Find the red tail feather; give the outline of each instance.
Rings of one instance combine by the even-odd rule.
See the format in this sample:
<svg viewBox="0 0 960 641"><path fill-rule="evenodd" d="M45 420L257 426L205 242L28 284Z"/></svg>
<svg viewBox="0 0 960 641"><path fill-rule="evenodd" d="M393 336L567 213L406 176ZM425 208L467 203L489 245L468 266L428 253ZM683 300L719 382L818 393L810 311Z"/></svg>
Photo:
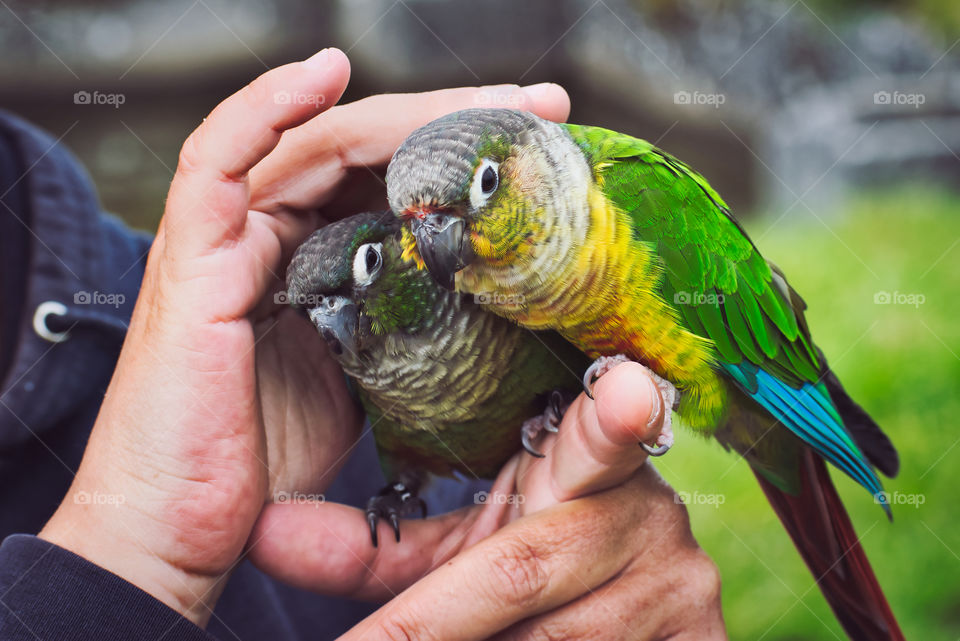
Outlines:
<svg viewBox="0 0 960 641"><path fill-rule="evenodd" d="M802 460L801 478L802 488L797 496L786 494L757 474L758 480L767 497L818 583L821 590L847 634L855 641L875 641L880 640L903 641L904 637L880 587L822 459L806 448Z"/></svg>

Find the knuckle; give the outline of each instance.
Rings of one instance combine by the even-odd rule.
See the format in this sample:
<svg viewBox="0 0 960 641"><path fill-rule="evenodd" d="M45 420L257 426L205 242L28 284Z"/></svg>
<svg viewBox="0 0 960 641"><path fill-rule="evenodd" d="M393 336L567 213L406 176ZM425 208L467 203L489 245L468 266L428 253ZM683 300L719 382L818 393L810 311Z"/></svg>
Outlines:
<svg viewBox="0 0 960 641"><path fill-rule="evenodd" d="M700 603L713 603L719 601L721 594L721 576L718 568L711 558L701 549L697 549L688 563L686 590L690 593L691 598Z"/></svg>
<svg viewBox="0 0 960 641"><path fill-rule="evenodd" d="M381 630L382 633L381 638L385 641L416 641L417 637L410 631L398 623L393 621L388 621L382 625Z"/></svg>
<svg viewBox="0 0 960 641"><path fill-rule="evenodd" d="M271 84L266 76L259 76L242 88L239 94L242 98L246 106L252 109L260 109L272 99Z"/></svg>
<svg viewBox="0 0 960 641"><path fill-rule="evenodd" d="M576 638L579 641L584 641L583 635L572 635L569 626L558 622L546 621L541 625L537 626L528 632L530 633L524 637L529 641L571 641Z"/></svg>
<svg viewBox="0 0 960 641"><path fill-rule="evenodd" d="M524 641L608 641L612 638L622 638L611 630L610 626L598 621L587 621L581 618L572 619L562 616L560 617L549 617L537 625L525 631L522 637Z"/></svg>
<svg viewBox="0 0 960 641"><path fill-rule="evenodd" d="M665 485L658 493L659 498L654 505L654 515L660 526L669 528L692 535L689 513L688 507L681 496L672 488Z"/></svg>
<svg viewBox="0 0 960 641"><path fill-rule="evenodd" d="M385 641L435 641L435 637L428 631L410 611L404 609L391 613L380 625L380 632L379 637Z"/></svg>
<svg viewBox="0 0 960 641"><path fill-rule="evenodd" d="M680 492L678 492L659 475L655 468L649 465L642 465L631 480L642 489L642 495L647 499L641 503L645 511L645 516L651 517L657 521L658 525L689 528L689 521L688 510Z"/></svg>
<svg viewBox="0 0 960 641"><path fill-rule="evenodd" d="M669 518L671 522L683 526L689 526L689 508L679 494L671 489L669 493L670 495L670 503L666 505L665 515Z"/></svg>
<svg viewBox="0 0 960 641"><path fill-rule="evenodd" d="M203 136L204 125L200 124L186 139L180 150L178 160L178 173L191 173L196 171L201 165L201 144Z"/></svg>
<svg viewBox="0 0 960 641"><path fill-rule="evenodd" d="M491 589L495 598L516 607L526 608L539 603L548 585L548 574L544 566L544 555L532 544L518 536L513 536L503 542L495 552L491 565L493 574Z"/></svg>

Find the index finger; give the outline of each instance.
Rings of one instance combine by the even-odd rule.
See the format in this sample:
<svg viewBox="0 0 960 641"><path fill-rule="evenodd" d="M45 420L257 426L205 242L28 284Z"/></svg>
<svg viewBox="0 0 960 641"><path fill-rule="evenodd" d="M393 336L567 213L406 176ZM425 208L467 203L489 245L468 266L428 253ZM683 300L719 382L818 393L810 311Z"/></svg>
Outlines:
<svg viewBox="0 0 960 641"><path fill-rule="evenodd" d="M504 85L447 89L420 93L378 95L336 107L287 133L274 151L250 173L251 197L254 208L271 213L281 210L301 211L315 208L322 203L332 188L349 168L385 166L399 145L413 130L448 113L473 107L499 107L530 111L544 118L559 121L565 120L570 111L570 101L564 89L552 82L529 86Z"/></svg>
<svg viewBox="0 0 960 641"><path fill-rule="evenodd" d="M635 529L639 513L624 513L638 507L637 502L624 501L624 495L637 489L633 484L627 484L608 493L557 505L514 522L474 545L436 569L349 631L341 640L364 639L437 639L466 641L484 639L528 617L555 609L602 585L624 568L634 554L632 546L623 545L623 538Z"/></svg>
<svg viewBox="0 0 960 641"><path fill-rule="evenodd" d="M569 98L563 88L553 83L543 83L530 86L505 85L459 88L419 93L378 95L332 109L326 116L317 120L320 126L328 130L345 130L347 135L333 137L339 153L347 167L369 166L386 163L404 139L414 130L437 118L455 111L476 107L508 108L532 112L550 120L564 120L569 114ZM367 122L367 126L358 129L348 126L357 121Z"/></svg>
<svg viewBox="0 0 960 641"><path fill-rule="evenodd" d="M247 173L277 145L284 131L298 125L327 109L339 99L349 78L349 63L343 53L335 49L325 49L307 60L282 66L268 71L218 105L184 143L168 199L165 215L165 228L168 235L182 235L177 242L188 250L202 250L238 236L244 228L248 206Z"/></svg>

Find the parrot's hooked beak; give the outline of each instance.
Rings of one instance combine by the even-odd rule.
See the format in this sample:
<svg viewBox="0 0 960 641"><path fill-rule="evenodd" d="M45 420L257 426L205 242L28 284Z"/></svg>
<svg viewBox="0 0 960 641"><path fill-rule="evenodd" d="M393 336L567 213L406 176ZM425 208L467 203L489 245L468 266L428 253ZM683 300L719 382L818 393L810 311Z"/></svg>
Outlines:
<svg viewBox="0 0 960 641"><path fill-rule="evenodd" d="M473 258L473 253L465 234L465 221L461 218L450 214L430 213L420 217L414 217L411 221L411 231L416 240L417 248L429 272L439 285L449 290L453 290L455 285L455 274L469 264Z"/></svg>
<svg viewBox="0 0 960 641"><path fill-rule="evenodd" d="M354 353L357 349L357 333L359 325L359 315L357 307L350 299L342 296L322 296L317 305L309 309L309 317L327 344L333 354L340 355L345 349Z"/></svg>

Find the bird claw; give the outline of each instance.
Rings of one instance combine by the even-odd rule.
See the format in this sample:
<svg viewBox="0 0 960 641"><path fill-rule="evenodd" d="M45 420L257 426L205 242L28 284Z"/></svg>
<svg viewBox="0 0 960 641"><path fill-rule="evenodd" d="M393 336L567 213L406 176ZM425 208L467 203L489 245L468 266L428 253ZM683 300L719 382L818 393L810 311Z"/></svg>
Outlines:
<svg viewBox="0 0 960 641"><path fill-rule="evenodd" d="M395 534L395 539L398 544L400 541L400 533L399 520L397 515L394 511L389 514L389 520L393 530Z"/></svg>
<svg viewBox="0 0 960 641"><path fill-rule="evenodd" d="M654 447L647 445L646 443L640 442L639 444L642 449L650 456L654 457L658 457L664 455L672 447L667 445Z"/></svg>
<svg viewBox="0 0 960 641"><path fill-rule="evenodd" d="M653 446L643 442L638 443L640 446L649 456L656 457L662 456L673 447L674 440L670 423L665 417L664 425Z"/></svg>
<svg viewBox="0 0 960 641"><path fill-rule="evenodd" d="M556 389L551 392L549 403L545 413L547 416L544 422L543 428L547 431L555 434L559 432L559 425L564 415L565 411L563 395Z"/></svg>
<svg viewBox="0 0 960 641"><path fill-rule="evenodd" d="M675 386L647 368L648 372L660 392L654 400L656 406L653 411L653 415L650 420L650 425L654 424L663 415L661 430L653 446L640 441L639 446L650 456L656 457L663 456L674 445L674 437L672 431L672 411L676 409L679 403L679 393ZM587 370L583 378L584 390L588 397L593 400L592 388L594 381L621 363L631 361L627 356L620 354L615 356L602 356L595 360Z"/></svg>
<svg viewBox="0 0 960 641"><path fill-rule="evenodd" d="M543 428L542 426L533 424L541 417L539 417L525 421L521 429L521 442L524 449L531 455L537 458L543 458L546 456L538 450L532 445L531 440L537 436Z"/></svg>
<svg viewBox="0 0 960 641"><path fill-rule="evenodd" d="M671 419L671 413L669 410L664 417L663 425L654 445L649 445L643 442L639 443L640 447L650 456L657 457L662 456L671 449L674 443L674 437L672 432Z"/></svg>
<svg viewBox="0 0 960 641"><path fill-rule="evenodd" d="M566 409L563 394L555 389L551 394L546 408L543 413L524 422L521 429L521 442L524 449L531 455L538 458L546 457L532 444L532 440L538 437L543 430L554 434L558 433L560 424Z"/></svg>
<svg viewBox="0 0 960 641"><path fill-rule="evenodd" d="M368 501L366 508L366 515L373 547L378 547L377 525L381 518L387 519L395 535L396 542L400 543L400 517L409 515L418 507L422 518L427 518L427 506L424 500L418 497L401 482L396 482L388 485Z"/></svg>
<svg viewBox="0 0 960 641"><path fill-rule="evenodd" d="M619 354L614 356L602 356L596 359L588 368L584 374L583 379L583 386L585 394L592 400L594 400L592 389L594 383L594 379L598 379L619 364L632 360L623 354Z"/></svg>
<svg viewBox="0 0 960 641"><path fill-rule="evenodd" d="M368 524L369 526L372 544L374 548L378 547L377 525L379 518L377 513L368 509L366 515Z"/></svg>

